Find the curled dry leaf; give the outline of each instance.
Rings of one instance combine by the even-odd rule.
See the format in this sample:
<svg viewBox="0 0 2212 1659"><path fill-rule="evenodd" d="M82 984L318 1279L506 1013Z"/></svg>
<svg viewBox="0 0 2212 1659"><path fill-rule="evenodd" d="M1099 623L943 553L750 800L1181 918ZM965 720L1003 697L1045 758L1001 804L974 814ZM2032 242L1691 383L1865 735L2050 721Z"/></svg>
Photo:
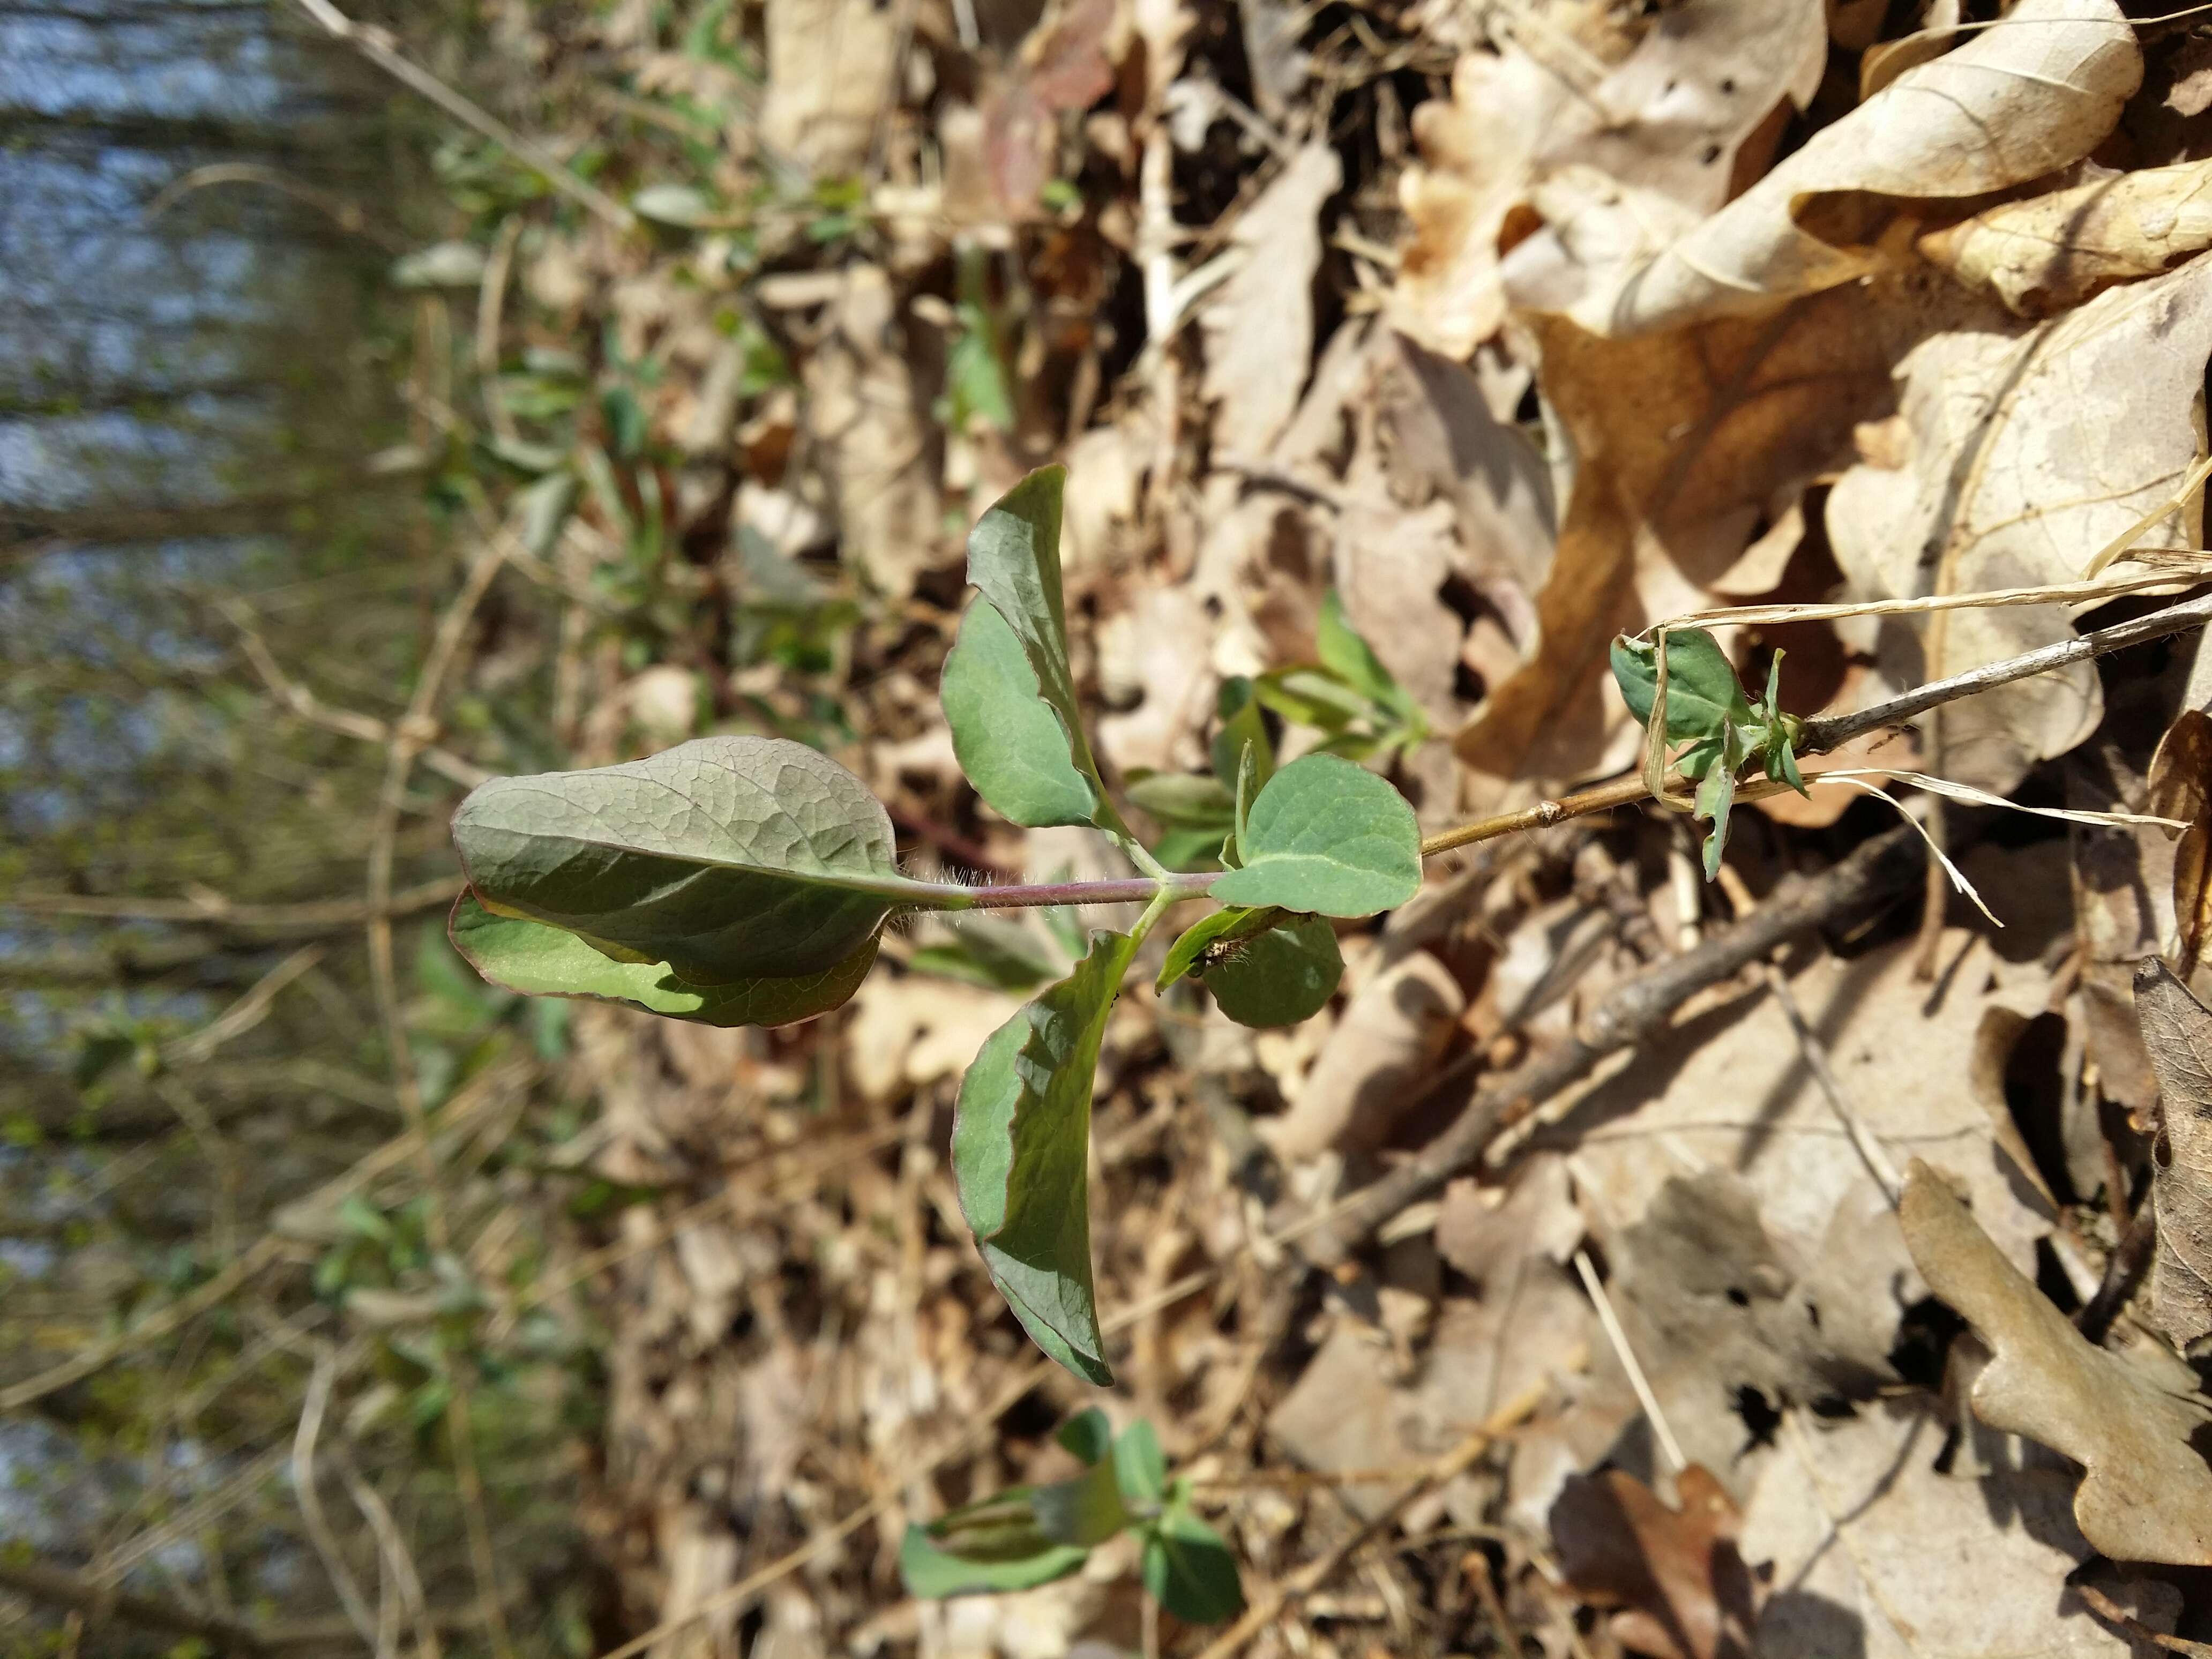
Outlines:
<svg viewBox="0 0 2212 1659"><path fill-rule="evenodd" d="M1619 1469L1567 1481L1548 1516L1561 1570L1578 1595L1601 1606L1620 1607L1609 1623L1612 1635L1626 1650L1664 1659L1747 1659L1762 1590L1736 1548L1741 1517L1734 1502L1710 1470L1692 1463L1675 1479L1680 1508L1670 1508L1638 1479Z"/></svg>
<svg viewBox="0 0 2212 1659"><path fill-rule="evenodd" d="M2192 162L2108 177L1993 208L1959 224L1922 237L1916 246L1923 257L1969 285L1985 290L2021 316L2042 317L2070 308L2113 284L2157 275L2212 246L2212 163Z"/></svg>
<svg viewBox="0 0 2212 1659"><path fill-rule="evenodd" d="M2160 1085L2160 1153L2153 1160L2153 1193L2159 1239L2152 1279L2153 1319L2175 1343L2186 1346L2212 1333L2212 1011L2208 1011L2161 961L2153 957L2141 964L2135 979L2136 1004L2143 1038Z"/></svg>
<svg viewBox="0 0 2212 1659"><path fill-rule="evenodd" d="M2160 1390L2119 1358L2093 1346L2019 1269L2007 1261L1937 1173L1916 1159L1908 1174L1899 1218L1915 1262L1934 1292L1965 1317L1995 1355L1971 1391L1975 1414L1995 1429L2027 1436L2075 1460L2085 1470L2074 1500L2075 1518L2091 1546L2116 1559L2212 1565L2212 1472L2196 1447L2212 1416L2200 1404Z"/></svg>
<svg viewBox="0 0 2212 1659"><path fill-rule="evenodd" d="M1999 27L1906 73L1865 104L1819 132L1744 194L1660 247L1650 246L1649 192L1619 189L1578 191L1571 218L1517 246L1502 269L1507 293L1516 307L1565 313L1593 331L1626 337L1672 329L1717 316L1768 313L1790 299L1853 280L1876 267L1875 245L1899 199L1956 199L2020 185L2078 161L2110 132L2142 78L2142 59L2130 28L2112 0L2027 0Z"/></svg>
<svg viewBox="0 0 2212 1659"><path fill-rule="evenodd" d="M1818 86L1826 52L1823 8L1803 0L1691 0L1667 9L1625 58L1586 88L1510 38L1499 50L1467 52L1455 67L1451 100L1420 106L1413 119L1424 163L1402 176L1400 199L1414 229L1395 296L1399 325L1434 350L1462 359L1502 324L1506 311L1498 268L1500 238L1527 188L1540 177L1573 167L1596 169L1678 208L1692 220L1725 201L1739 149L1786 97L1802 106ZM1556 27L1547 22L1529 44Z"/></svg>
<svg viewBox="0 0 2212 1659"><path fill-rule="evenodd" d="M2075 580L2098 550L2167 497L2203 448L2196 410L2212 341L2212 258L2200 258L2166 276L2109 291L2062 319L2025 331L1987 325L1932 334L1902 359L1898 370L1911 459L1904 469L1863 464L1845 472L1829 495L1826 520L1836 558L1858 594L1905 598L1938 589L1957 592ZM2096 672L2086 664L1947 706L1936 769L1948 777L1999 793L2009 791L2037 761L2067 752L2094 729L2103 706ZM2067 618L2050 607L1963 610L1883 631L1885 665L1892 678L1910 684L1954 674L2072 636ZM2166 523L2143 536L2148 546L2191 545L2196 525Z"/></svg>

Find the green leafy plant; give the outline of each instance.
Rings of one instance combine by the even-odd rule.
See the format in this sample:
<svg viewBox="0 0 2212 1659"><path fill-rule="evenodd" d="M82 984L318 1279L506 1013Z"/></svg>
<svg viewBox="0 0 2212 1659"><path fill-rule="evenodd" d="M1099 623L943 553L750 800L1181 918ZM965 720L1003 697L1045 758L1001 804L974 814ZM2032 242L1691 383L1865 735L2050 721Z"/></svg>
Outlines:
<svg viewBox="0 0 2212 1659"><path fill-rule="evenodd" d="M1765 696L1752 704L1729 658L1708 631L1690 628L1662 630L1665 641L1664 675L1656 644L1618 635L1611 647L1612 672L1632 714L1647 729L1646 781L1655 799L1670 802L1662 775L1669 745L1686 744L1672 759L1674 771L1697 785L1692 812L1713 824L1703 848L1706 878L1717 877L1737 786L1755 765L1769 781L1806 793L1795 754L1802 735L1802 721L1780 709L1778 702L1779 651L1771 659ZM1663 690L1664 721L1653 720Z"/></svg>
<svg viewBox="0 0 2212 1659"><path fill-rule="evenodd" d="M1243 1605L1234 1557L1221 1537L1196 1516L1187 1479L1170 1480L1151 1422L1139 1418L1115 1437L1104 1414L1093 1407L1065 1424L1055 1438L1085 1465L1085 1473L1066 1481L1012 1488L906 1530L899 1559L908 1591L924 1599L1032 1588L1077 1571L1094 1547L1125 1529L1139 1540L1142 1579L1148 1591L1167 1611L1191 1624L1215 1623L1235 1616Z"/></svg>
<svg viewBox="0 0 2212 1659"><path fill-rule="evenodd" d="M1036 994L984 1044L961 1085L951 1141L955 1187L985 1265L1024 1327L1043 1351L1087 1382L1111 1382L1093 1286L1087 1215L1087 1165L1094 1070L1112 1006L1143 943L1173 904L1210 895L1221 904L1172 944L1158 984L1200 983L1231 1018L1255 1026L1294 1024L1325 1005L1343 969L1331 920L1359 920L1403 904L1420 886L1420 843L1412 808L1389 783L1346 755L1382 756L1408 741L1419 714L1332 605L1323 615L1322 677L1358 691L1361 724L1346 716L1322 749L1278 767L1262 711L1264 685L1239 684L1224 695L1212 778L1141 778L1129 799L1168 830L1157 849L1133 834L1086 738L1068 654L1059 550L1063 472L1034 472L983 516L969 539L970 602L941 674L941 696L959 764L990 807L1022 826L1091 825L1114 840L1141 873L1133 878L977 886L915 879L900 870L886 809L843 767L801 743L762 736L711 736L620 766L491 781L471 793L454 817L453 834L469 884L448 921L453 945L490 982L536 995L596 998L715 1025L782 1025L829 1012L849 998L872 966L884 927L893 917L1135 902L1145 907L1129 931L1027 930L980 916L918 956L915 966ZM1161 851L1198 854L1204 836L1212 868L1171 870Z"/></svg>

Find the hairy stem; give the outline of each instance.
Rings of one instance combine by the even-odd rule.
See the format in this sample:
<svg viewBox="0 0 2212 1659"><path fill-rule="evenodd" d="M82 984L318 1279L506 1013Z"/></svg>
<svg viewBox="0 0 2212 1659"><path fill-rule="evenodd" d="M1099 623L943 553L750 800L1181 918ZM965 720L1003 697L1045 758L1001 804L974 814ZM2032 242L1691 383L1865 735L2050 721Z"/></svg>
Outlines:
<svg viewBox="0 0 2212 1659"><path fill-rule="evenodd" d="M1150 903L1164 896L1168 902L1204 896L1220 872L1170 875L1161 880L1148 877L1038 884L993 884L960 889L967 902L951 908L988 909L1042 908L1066 905L1133 902Z"/></svg>

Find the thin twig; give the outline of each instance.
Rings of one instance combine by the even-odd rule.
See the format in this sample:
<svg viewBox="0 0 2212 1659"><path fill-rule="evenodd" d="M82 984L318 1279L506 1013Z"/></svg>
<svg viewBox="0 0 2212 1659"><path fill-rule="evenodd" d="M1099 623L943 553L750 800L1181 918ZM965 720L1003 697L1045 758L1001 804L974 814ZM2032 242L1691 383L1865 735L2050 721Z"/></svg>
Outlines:
<svg viewBox="0 0 2212 1659"><path fill-rule="evenodd" d="M633 212L582 179L541 145L519 133L406 58L386 30L356 22L327 0L296 0L305 12L334 37L353 46L379 68L539 173L551 186L621 230L629 231L638 223Z"/></svg>
<svg viewBox="0 0 2212 1659"><path fill-rule="evenodd" d="M341 929L361 925L378 914L395 919L449 905L463 884L458 877L446 876L388 894L380 913L362 900L332 900L270 904L238 903L210 892L174 900L118 898L64 894L27 893L6 898L6 906L34 915L97 917L131 921L209 924L244 928L298 929Z"/></svg>
<svg viewBox="0 0 2212 1659"><path fill-rule="evenodd" d="M1533 1381L1431 1467L1421 1478L1405 1487L1376 1514L1339 1545L1275 1586L1246 1611L1228 1631L1202 1650L1198 1659L1231 1659L1256 1636L1289 1612L1340 1570L1356 1553L1392 1526L1415 1502L1470 1468L1498 1438L1531 1414L1552 1385L1548 1373Z"/></svg>
<svg viewBox="0 0 2212 1659"><path fill-rule="evenodd" d="M379 1626L331 1528L318 1492L313 1452L336 1376L337 1360L334 1351L325 1348L319 1353L306 1390L290 1454L293 1492L309 1540L321 1561L344 1612L371 1651L380 1650Z"/></svg>
<svg viewBox="0 0 2212 1659"><path fill-rule="evenodd" d="M1577 1249L1573 1261L1578 1274L1596 1310L1602 1329L1613 1346L1657 1441L1675 1474L1679 1474L1689 1465L1626 1336L1608 1296L1585 1249Z"/></svg>
<svg viewBox="0 0 2212 1659"><path fill-rule="evenodd" d="M1656 1032L1692 995L1742 970L1790 939L1893 896L1911 884L1919 869L1920 845L1913 830L1900 827L1872 839L1819 878L1789 877L1752 915L1714 933L1692 951L1662 960L1613 988L1580 1024L1571 1040L1475 1092L1449 1127L1413 1157L1350 1198L1337 1224L1310 1238L1304 1253L1318 1266L1333 1266L1383 1221L1430 1194L1482 1156L1496 1136L1589 1074L1600 1062ZM1479 1062L1473 1058L1452 1068L1431 1092L1462 1086Z"/></svg>
<svg viewBox="0 0 2212 1659"><path fill-rule="evenodd" d="M405 717L395 724L373 831L368 872L368 940L372 982L404 1121L415 1138L416 1161L423 1191L425 1235L432 1250L441 1256L452 1254L453 1240L423 1099L399 1005L389 905L395 847L405 786L460 645L503 560L499 542L489 539L479 548L461 587L441 617L428 648ZM471 1388L464 1363L451 1366L446 1419L478 1598L495 1659L508 1659L511 1645L473 1437Z"/></svg>

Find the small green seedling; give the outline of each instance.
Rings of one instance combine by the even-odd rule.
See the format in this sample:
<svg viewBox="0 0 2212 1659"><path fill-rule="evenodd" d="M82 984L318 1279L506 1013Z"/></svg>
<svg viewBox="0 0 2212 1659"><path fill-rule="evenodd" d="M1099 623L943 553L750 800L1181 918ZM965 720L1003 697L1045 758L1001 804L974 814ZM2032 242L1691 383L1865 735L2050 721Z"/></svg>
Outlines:
<svg viewBox="0 0 2212 1659"><path fill-rule="evenodd" d="M1209 895L1222 905L1174 943L1158 984L1201 983L1230 1018L1255 1027L1295 1024L1322 1008L1343 971L1332 921L1364 919L1405 903L1421 884L1414 812L1391 785L1353 758L1383 759L1425 733L1419 710L1329 601L1320 621L1320 665L1224 690L1208 777L1154 775L1134 781L1127 802L1165 832L1153 847L1137 838L1101 775L1085 735L1068 656L1059 553L1063 471L1034 472L984 514L969 539L970 602L941 676L940 694L959 764L989 806L1021 826L1091 825L1118 843L1142 874L1130 879L975 887L916 879L900 870L887 811L850 771L801 743L760 736L711 736L620 766L488 781L461 804L453 830L468 883L447 929L459 953L490 982L530 994L601 999L707 1024L779 1026L825 1013L848 1000L873 965L884 927L896 915L972 913L1134 901L1146 908L1129 932L1020 928L976 917L916 956L916 966L1036 994L985 1042L962 1083L951 1136L957 1198L992 1278L1038 1346L1087 1382L1111 1382L1095 1300L1087 1220L1087 1168L1094 1073L1111 1008L1141 945L1171 904ZM1321 750L1279 766L1261 708L1291 706L1326 734Z"/></svg>
<svg viewBox="0 0 2212 1659"><path fill-rule="evenodd" d="M1141 1577L1147 1590L1167 1611L1190 1624L1217 1623L1237 1615L1243 1603L1235 1559L1221 1537L1196 1516L1187 1479L1169 1480L1157 1436L1149 1421L1139 1419L1116 1437L1103 1413L1093 1407L1065 1424L1055 1438L1087 1466L1085 1474L1055 1484L1012 1488L906 1530L900 1554L901 1575L910 1595L927 1599L1034 1588L1078 1571L1095 1547L1124 1529L1139 1540Z"/></svg>
<svg viewBox="0 0 2212 1659"><path fill-rule="evenodd" d="M1708 881L1716 878L1727 837L1729 813L1746 769L1756 763L1770 781L1807 793L1794 752L1802 738L1802 721L1778 708L1779 651L1771 659L1765 698L1756 706L1749 702L1733 666L1710 632L1692 628L1662 630L1666 644L1664 682L1666 712L1662 732L1654 730L1653 713L1662 683L1658 649L1651 641L1617 635L1611 648L1612 670L1631 711L1647 731L1647 775L1655 799L1668 800L1662 775L1667 748L1677 743L1688 745L1673 757L1674 769L1698 785L1692 811L1713 824L1704 846L1704 866Z"/></svg>

